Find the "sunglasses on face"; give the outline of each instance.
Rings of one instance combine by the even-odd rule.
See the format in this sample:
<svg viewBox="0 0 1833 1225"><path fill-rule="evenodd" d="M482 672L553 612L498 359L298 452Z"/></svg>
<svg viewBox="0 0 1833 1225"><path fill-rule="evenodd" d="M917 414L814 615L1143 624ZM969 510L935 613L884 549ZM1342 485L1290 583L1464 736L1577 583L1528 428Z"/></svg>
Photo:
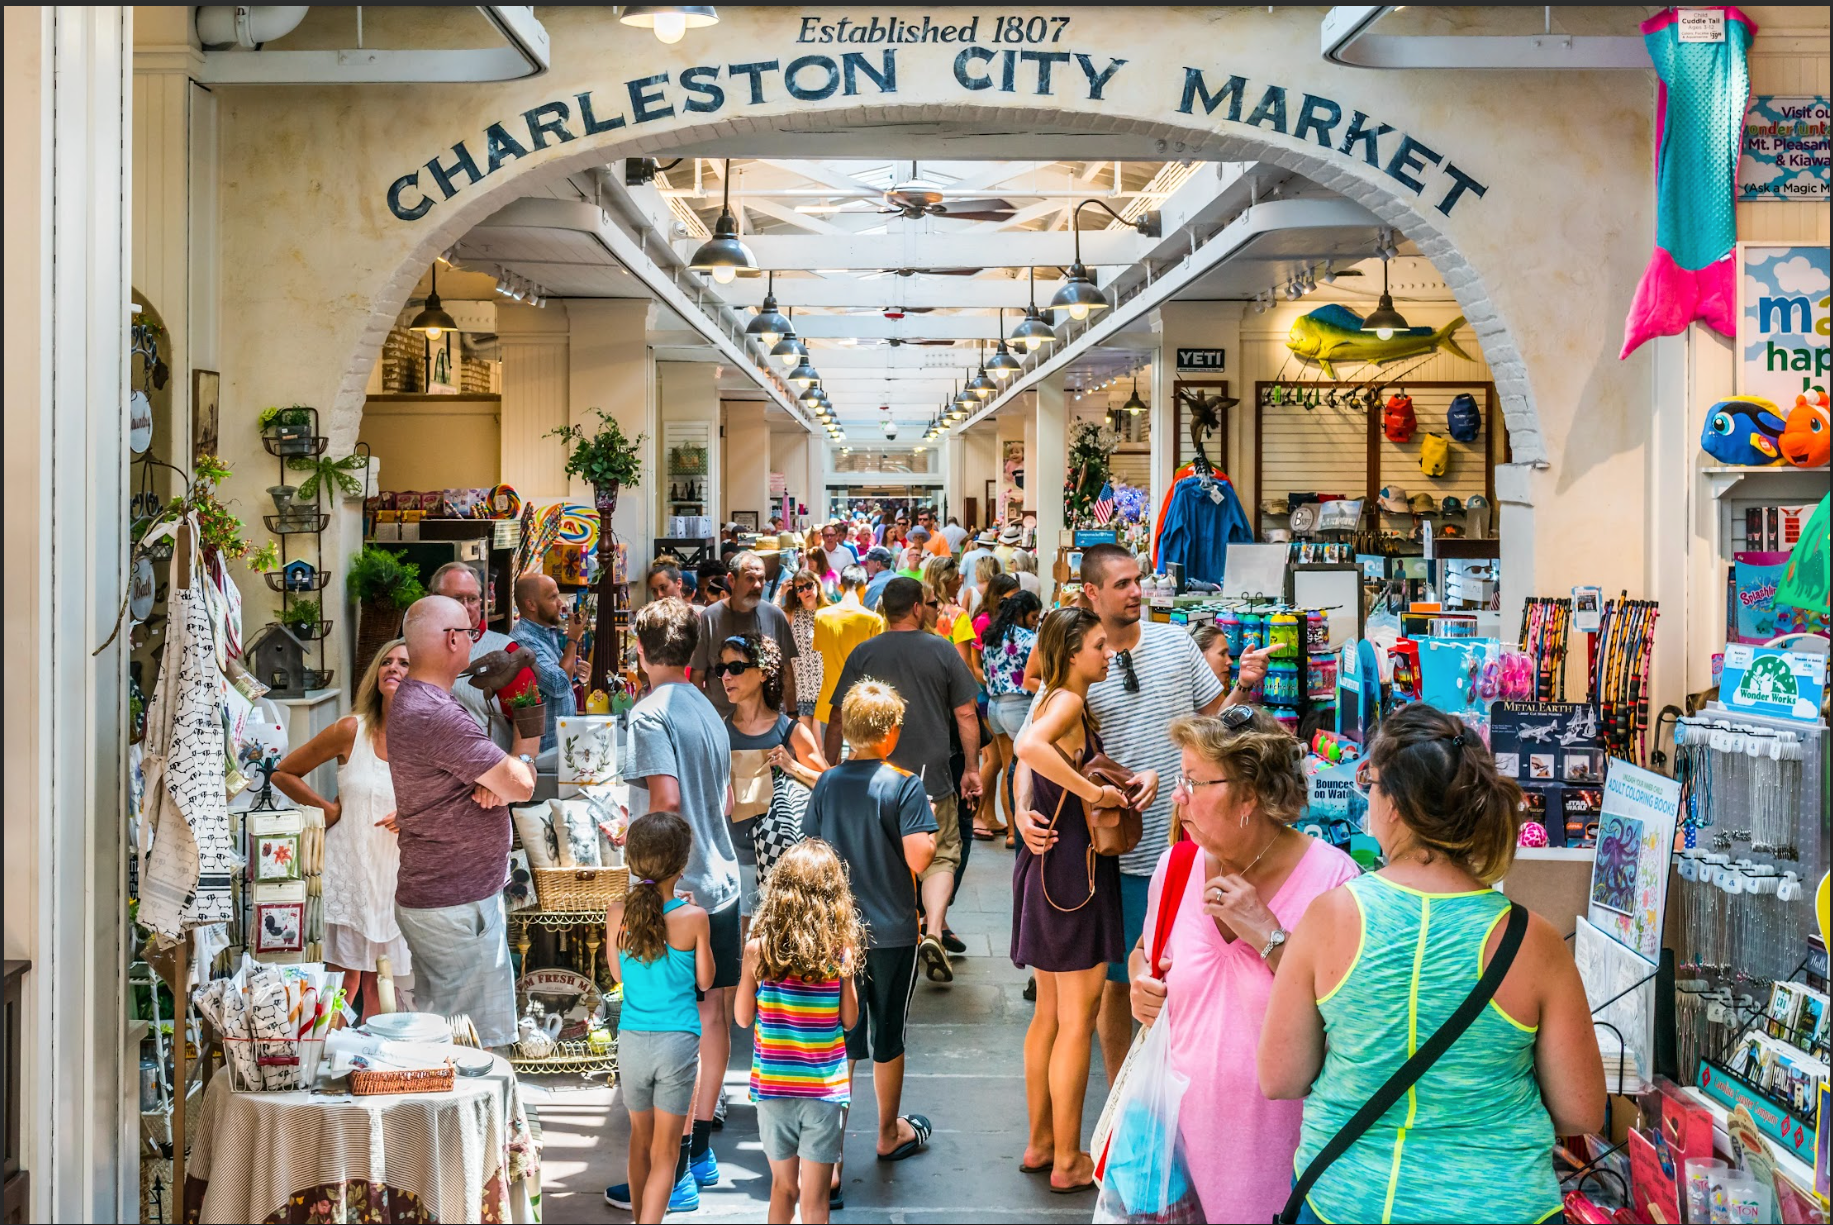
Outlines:
<svg viewBox="0 0 1833 1225"><path fill-rule="evenodd" d="M799 593L804 592L808 592L816 590L816 584L809 582L799 582L794 585L794 590Z"/></svg>
<svg viewBox="0 0 1833 1225"><path fill-rule="evenodd" d="M738 661L734 662L723 662L713 665L712 672L715 677L732 676L739 676L748 670L757 666L747 661Z"/></svg>

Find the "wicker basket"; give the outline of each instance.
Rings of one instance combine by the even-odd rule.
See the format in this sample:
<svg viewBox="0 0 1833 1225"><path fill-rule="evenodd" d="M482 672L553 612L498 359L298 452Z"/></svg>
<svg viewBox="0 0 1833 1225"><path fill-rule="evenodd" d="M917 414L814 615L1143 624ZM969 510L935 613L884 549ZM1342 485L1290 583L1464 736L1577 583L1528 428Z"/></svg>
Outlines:
<svg viewBox="0 0 1833 1225"><path fill-rule="evenodd" d="M570 867L566 868L532 869L539 910L556 912L601 912L612 902L622 899L627 891L628 871L623 867L589 868Z"/></svg>
<svg viewBox="0 0 1833 1225"><path fill-rule="evenodd" d="M353 1071L349 1077L349 1091L354 1096L441 1092L453 1090L456 1070L450 1065L435 1069Z"/></svg>

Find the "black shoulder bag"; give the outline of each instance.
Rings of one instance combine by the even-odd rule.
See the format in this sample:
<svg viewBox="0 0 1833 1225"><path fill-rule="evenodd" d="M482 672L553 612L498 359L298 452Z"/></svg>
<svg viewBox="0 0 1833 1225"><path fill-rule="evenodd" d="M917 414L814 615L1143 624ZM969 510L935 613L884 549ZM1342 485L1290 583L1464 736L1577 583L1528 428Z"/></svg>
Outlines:
<svg viewBox="0 0 1833 1225"><path fill-rule="evenodd" d="M1285 1206L1274 1219L1274 1225L1289 1225L1297 1220L1297 1214L1308 1193L1325 1171L1387 1112L1461 1036L1492 999L1518 953L1528 923L1528 911L1518 903L1512 903L1499 947L1475 987L1445 1023L1389 1078L1321 1150L1298 1179Z"/></svg>

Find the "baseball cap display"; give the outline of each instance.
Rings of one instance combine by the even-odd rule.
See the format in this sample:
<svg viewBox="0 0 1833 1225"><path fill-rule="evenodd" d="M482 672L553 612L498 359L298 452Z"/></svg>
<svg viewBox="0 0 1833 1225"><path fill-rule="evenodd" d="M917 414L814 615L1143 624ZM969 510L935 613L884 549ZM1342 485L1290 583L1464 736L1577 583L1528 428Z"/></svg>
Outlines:
<svg viewBox="0 0 1833 1225"><path fill-rule="evenodd" d="M1420 458L1420 470L1429 477L1437 478L1445 475L1449 465L1449 441L1444 435L1429 433L1421 439Z"/></svg>
<svg viewBox="0 0 1833 1225"><path fill-rule="evenodd" d="M1383 428L1386 439L1395 443L1404 443L1411 440L1417 427L1417 421L1411 397L1397 394L1386 400L1383 417Z"/></svg>
<svg viewBox="0 0 1833 1225"><path fill-rule="evenodd" d="M1460 393L1452 399L1447 411L1447 429L1452 440L1466 443L1476 441L1482 429L1481 412L1474 397L1467 393Z"/></svg>
<svg viewBox="0 0 1833 1225"><path fill-rule="evenodd" d="M1408 495L1404 489L1396 485L1391 485L1381 488L1379 495L1379 501L1382 509L1398 513L1407 513L1409 508Z"/></svg>
<svg viewBox="0 0 1833 1225"><path fill-rule="evenodd" d="M1453 495L1446 495L1439 506L1442 513L1451 514L1462 513L1465 507L1459 498Z"/></svg>
<svg viewBox="0 0 1833 1225"><path fill-rule="evenodd" d="M1423 492L1412 496L1409 504L1412 512L1418 514L1430 514L1437 510L1437 503L1431 494Z"/></svg>

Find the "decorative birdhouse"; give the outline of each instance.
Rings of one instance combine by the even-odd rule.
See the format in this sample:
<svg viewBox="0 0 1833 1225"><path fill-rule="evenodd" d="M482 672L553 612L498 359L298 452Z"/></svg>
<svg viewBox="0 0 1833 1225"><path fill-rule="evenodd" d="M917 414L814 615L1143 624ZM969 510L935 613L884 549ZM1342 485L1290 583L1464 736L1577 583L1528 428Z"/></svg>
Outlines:
<svg viewBox="0 0 1833 1225"><path fill-rule="evenodd" d="M283 586L286 591L293 592L311 591L315 589L316 572L313 565L303 560L295 560L288 563L283 569Z"/></svg>
<svg viewBox="0 0 1833 1225"><path fill-rule="evenodd" d="M302 698L306 696L306 645L286 628L276 623L269 623L248 643L244 653L250 670L260 682L268 687L267 697L278 699Z"/></svg>

